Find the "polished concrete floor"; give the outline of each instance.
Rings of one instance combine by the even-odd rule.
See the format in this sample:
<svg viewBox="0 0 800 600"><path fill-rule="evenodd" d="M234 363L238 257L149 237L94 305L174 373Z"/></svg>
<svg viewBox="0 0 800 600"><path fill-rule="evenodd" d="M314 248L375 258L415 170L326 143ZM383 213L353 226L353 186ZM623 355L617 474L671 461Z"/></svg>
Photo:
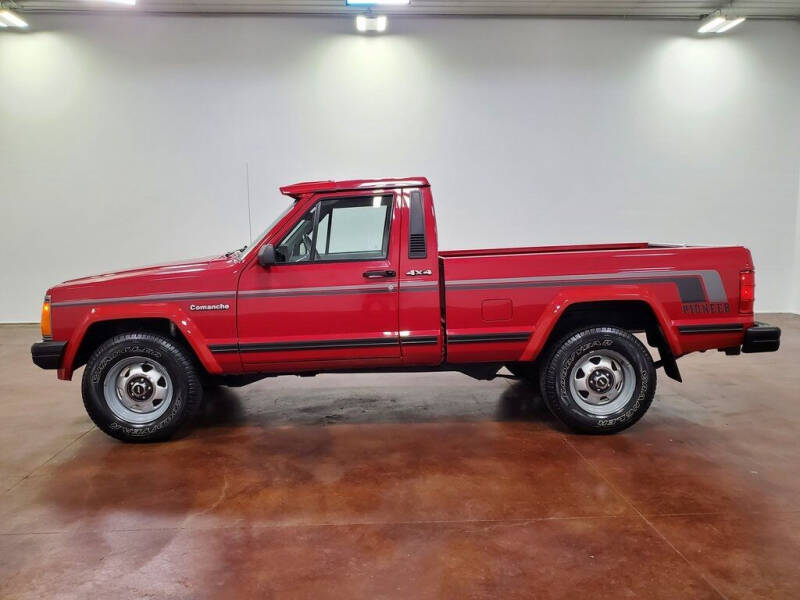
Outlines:
<svg viewBox="0 0 800 600"><path fill-rule="evenodd" d="M527 385L503 379L481 383L456 374L348 375L266 380L245 388L211 393L195 425L172 443L124 446L95 429L83 411L79 378L68 384L31 365L28 346L38 336L34 326L0 326L0 598L237 598L254 597L325 598L800 598L800 316L764 315L783 328L783 349L776 354L729 357L713 352L682 359L683 385L661 377L653 408L635 428L610 438L571 435L551 418Z"/></svg>

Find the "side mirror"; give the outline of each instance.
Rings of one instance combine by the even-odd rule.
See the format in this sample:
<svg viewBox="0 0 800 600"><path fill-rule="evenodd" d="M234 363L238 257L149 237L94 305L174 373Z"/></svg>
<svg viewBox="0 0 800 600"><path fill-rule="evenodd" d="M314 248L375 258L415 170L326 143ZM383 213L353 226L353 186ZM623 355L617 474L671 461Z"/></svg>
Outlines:
<svg viewBox="0 0 800 600"><path fill-rule="evenodd" d="M276 263L275 252L274 246L271 244L267 244L262 246L258 254L258 260L259 264L263 267L267 267Z"/></svg>

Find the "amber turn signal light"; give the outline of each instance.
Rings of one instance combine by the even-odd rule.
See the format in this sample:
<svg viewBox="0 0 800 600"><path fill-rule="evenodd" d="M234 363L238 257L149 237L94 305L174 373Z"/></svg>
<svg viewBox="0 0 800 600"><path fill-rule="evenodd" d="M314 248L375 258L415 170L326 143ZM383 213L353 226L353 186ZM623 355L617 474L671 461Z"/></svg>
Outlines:
<svg viewBox="0 0 800 600"><path fill-rule="evenodd" d="M50 298L48 295L44 300L41 313L41 332L43 340L52 338L51 308L50 303Z"/></svg>

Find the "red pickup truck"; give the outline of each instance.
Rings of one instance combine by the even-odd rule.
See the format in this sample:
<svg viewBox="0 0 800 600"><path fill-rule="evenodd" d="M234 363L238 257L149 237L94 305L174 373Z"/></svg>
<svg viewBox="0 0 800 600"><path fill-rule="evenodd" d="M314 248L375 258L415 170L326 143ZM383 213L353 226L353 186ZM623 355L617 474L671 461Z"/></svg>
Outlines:
<svg viewBox="0 0 800 600"><path fill-rule="evenodd" d="M58 378L67 380L83 365L82 395L87 412L100 429L123 441L165 440L188 419L201 400L203 387L209 384L242 385L268 376L362 371L459 371L478 379L492 379L503 366L518 377L537 382L547 407L574 431L614 433L634 424L647 411L655 392L657 367L680 382L677 358L692 352L718 349L728 353L777 351L781 330L753 321L754 273L750 252L742 247L686 247L641 243L439 251L431 187L424 177L401 179L307 182L280 188L293 204L248 247L216 257L123 271L64 282L47 291L42 312L42 341L32 345L33 362L45 369L58 369ZM637 333L659 353L656 361Z"/></svg>

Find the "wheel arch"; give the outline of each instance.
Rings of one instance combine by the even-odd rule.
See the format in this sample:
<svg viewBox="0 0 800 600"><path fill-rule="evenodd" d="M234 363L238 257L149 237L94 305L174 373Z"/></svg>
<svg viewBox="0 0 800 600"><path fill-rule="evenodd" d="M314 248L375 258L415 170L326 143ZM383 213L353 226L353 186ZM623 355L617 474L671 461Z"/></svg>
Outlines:
<svg viewBox="0 0 800 600"><path fill-rule="evenodd" d="M521 361L533 361L553 343L570 331L586 326L601 325L613 325L634 333L645 332L649 345L658 348L661 359L656 366L664 366L666 375L681 382L681 377L677 366L676 357L682 354L679 341L661 304L646 290L632 286L623 286L623 289L601 295L581 294L568 297L559 294L543 312L540 322L521 357Z"/></svg>
<svg viewBox="0 0 800 600"><path fill-rule="evenodd" d="M147 331L163 334L179 341L189 349L197 361L208 373L217 374L223 371L209 349L204 337L194 325L190 318L177 309L181 314L164 314L163 305L157 308L153 307L148 309L139 305L135 312L107 312L100 307L90 312L74 331L67 344L67 348L58 375L60 379L70 380L75 370L84 365L95 349L107 339L121 333L140 331Z"/></svg>

